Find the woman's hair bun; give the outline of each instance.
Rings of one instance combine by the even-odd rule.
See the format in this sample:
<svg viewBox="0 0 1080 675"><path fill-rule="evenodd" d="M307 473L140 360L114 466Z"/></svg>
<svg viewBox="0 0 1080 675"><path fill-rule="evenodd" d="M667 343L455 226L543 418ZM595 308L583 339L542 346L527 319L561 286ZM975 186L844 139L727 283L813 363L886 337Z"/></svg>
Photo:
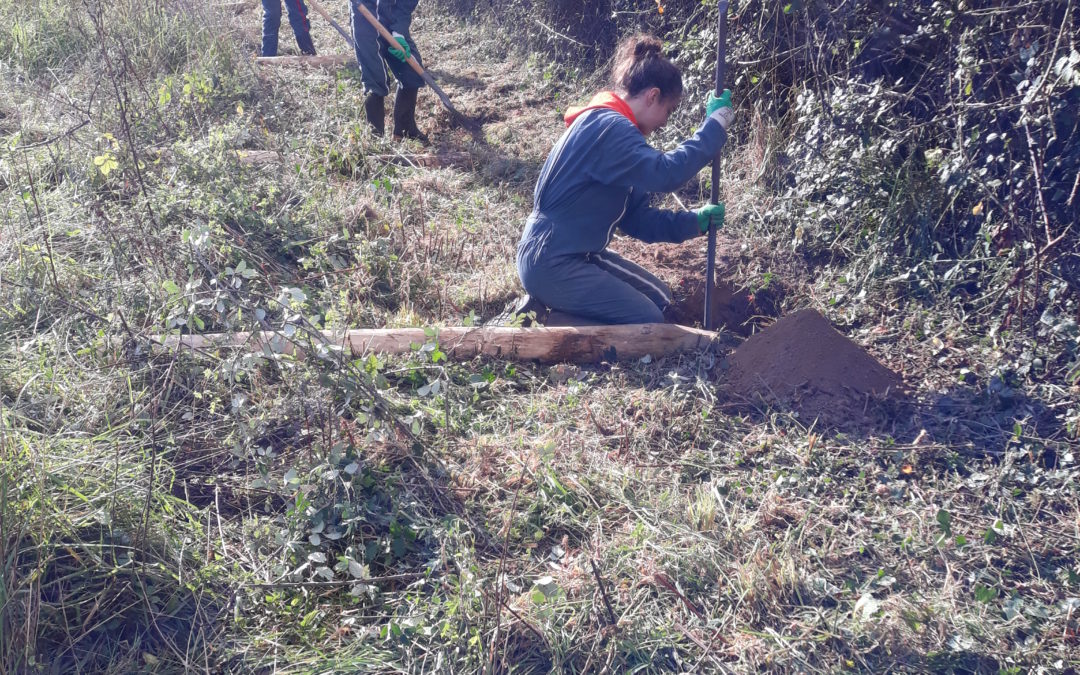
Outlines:
<svg viewBox="0 0 1080 675"><path fill-rule="evenodd" d="M651 56L663 56L663 46L661 41L657 37L646 35L637 36L634 46L634 59L642 59Z"/></svg>
<svg viewBox="0 0 1080 675"><path fill-rule="evenodd" d="M683 92L681 75L677 67L663 54L663 42L655 36L644 34L639 34L628 37L621 41L616 51L612 73L612 84L614 88L634 97L643 90L653 87L659 88L665 98L678 98Z"/></svg>

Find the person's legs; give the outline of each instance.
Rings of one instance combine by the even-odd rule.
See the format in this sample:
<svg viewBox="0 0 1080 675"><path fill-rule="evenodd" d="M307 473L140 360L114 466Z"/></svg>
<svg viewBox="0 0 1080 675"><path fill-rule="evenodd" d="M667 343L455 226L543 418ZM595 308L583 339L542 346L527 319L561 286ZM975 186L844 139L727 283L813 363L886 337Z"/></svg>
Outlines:
<svg viewBox="0 0 1080 675"><path fill-rule="evenodd" d="M281 0L262 0L263 14L263 20L262 43L260 55L266 57L277 56L278 44L278 38L281 16Z"/></svg>
<svg viewBox="0 0 1080 675"><path fill-rule="evenodd" d="M289 21L296 38L297 44L302 54L312 55L316 53L310 33L310 23L307 8L302 0L285 0Z"/></svg>
<svg viewBox="0 0 1080 675"><path fill-rule="evenodd" d="M385 65L380 55L378 35L376 30L356 8L355 2L363 2L374 16L377 10L375 0L350 0L352 31L357 61L360 68L363 85L368 95L364 105L368 120L377 135L383 135L385 128L385 107L384 98L389 94L389 84Z"/></svg>
<svg viewBox="0 0 1080 675"><path fill-rule="evenodd" d="M523 271L521 280L527 292L552 310L601 321L609 324L660 323L664 321L661 309L651 297L606 269L582 256L564 256L555 260L529 267Z"/></svg>
<svg viewBox="0 0 1080 675"><path fill-rule="evenodd" d="M380 52L399 83L395 99L393 115L393 137L398 138L412 138L426 142L427 138L419 129L416 122L415 113L419 89L425 85L423 78L408 64L389 54L390 45L380 38ZM412 56L422 65L421 56L411 35L407 32L405 37L409 45Z"/></svg>
<svg viewBox="0 0 1080 675"><path fill-rule="evenodd" d="M590 255L589 260L635 288L647 296L662 312L672 301L672 295L668 286L662 281L646 269L610 251L605 250L600 253Z"/></svg>

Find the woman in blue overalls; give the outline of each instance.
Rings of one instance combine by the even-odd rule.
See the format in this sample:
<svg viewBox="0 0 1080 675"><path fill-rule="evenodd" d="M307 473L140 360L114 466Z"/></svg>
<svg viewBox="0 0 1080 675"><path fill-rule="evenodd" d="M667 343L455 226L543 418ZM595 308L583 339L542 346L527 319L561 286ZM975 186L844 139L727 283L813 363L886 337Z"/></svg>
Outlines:
<svg viewBox="0 0 1080 675"><path fill-rule="evenodd" d="M670 289L650 272L607 250L616 227L631 236L646 242L681 242L706 232L710 223L723 224L724 205L706 205L694 211L661 210L650 206L650 192L674 192L714 158L726 140L726 130L734 118L728 90L721 97L709 96L706 119L693 136L667 154L650 147L645 138L665 123L682 96L682 79L678 68L663 55L661 42L655 37L640 35L624 40L617 50L613 74L613 91L600 92L583 108L571 108L564 117L568 128L547 157L534 191L534 205L517 250L517 269L527 294L551 309L606 324L663 322L663 310L671 301Z"/></svg>

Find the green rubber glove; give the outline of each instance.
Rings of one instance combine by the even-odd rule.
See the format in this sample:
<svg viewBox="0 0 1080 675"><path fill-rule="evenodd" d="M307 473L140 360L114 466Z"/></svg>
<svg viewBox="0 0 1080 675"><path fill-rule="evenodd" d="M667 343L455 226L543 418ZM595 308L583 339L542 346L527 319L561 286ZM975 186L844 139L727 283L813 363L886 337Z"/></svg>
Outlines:
<svg viewBox="0 0 1080 675"><path fill-rule="evenodd" d="M409 45L405 37L401 33L394 32L392 35L400 47L401 48L391 48L388 50L390 55L403 62L407 61L411 53Z"/></svg>
<svg viewBox="0 0 1080 675"><path fill-rule="evenodd" d="M718 109L723 107L730 108L732 107L731 96L731 91L728 89L724 89L719 97L715 96L714 92L710 92L709 98L706 105L707 115L710 115Z"/></svg>
<svg viewBox="0 0 1080 675"><path fill-rule="evenodd" d="M726 131L734 119L734 112L731 101L731 90L725 89L718 98L711 92L706 105L707 115L707 119L713 116L718 111L716 117Z"/></svg>
<svg viewBox="0 0 1080 675"><path fill-rule="evenodd" d="M719 230L723 225L725 214L725 206L722 202L718 204L708 204L694 210L701 233L707 233L711 222Z"/></svg>

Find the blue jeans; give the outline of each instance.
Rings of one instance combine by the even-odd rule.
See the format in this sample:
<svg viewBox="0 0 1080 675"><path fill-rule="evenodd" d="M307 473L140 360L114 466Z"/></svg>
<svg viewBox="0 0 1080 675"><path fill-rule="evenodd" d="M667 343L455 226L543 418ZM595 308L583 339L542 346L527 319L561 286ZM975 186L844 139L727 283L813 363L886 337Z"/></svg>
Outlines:
<svg viewBox="0 0 1080 675"><path fill-rule="evenodd" d="M307 8L302 0L284 0L287 9L289 22L295 35L298 47L303 54L313 55L316 53L310 33L310 25ZM263 26L261 56L276 56L278 51L278 36L281 19L281 6L282 0L262 0L263 12Z"/></svg>

